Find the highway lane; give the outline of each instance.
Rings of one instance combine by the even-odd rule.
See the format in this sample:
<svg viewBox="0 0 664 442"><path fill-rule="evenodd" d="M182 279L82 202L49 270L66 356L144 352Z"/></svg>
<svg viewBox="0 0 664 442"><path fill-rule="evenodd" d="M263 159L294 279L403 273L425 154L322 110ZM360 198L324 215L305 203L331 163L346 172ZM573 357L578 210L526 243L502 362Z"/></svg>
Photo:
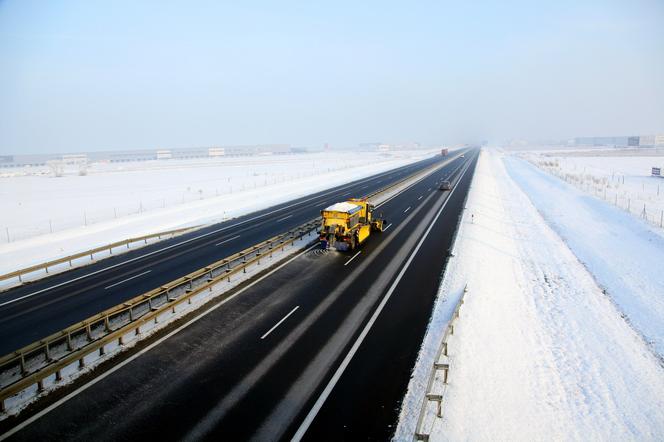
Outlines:
<svg viewBox="0 0 664 442"><path fill-rule="evenodd" d="M391 299L400 296L426 319L429 313L447 248L438 230L440 225L449 236L454 230L470 175L459 159L381 206L391 228L381 235L373 236L349 264L351 255L312 249L278 269L159 345L154 349L136 358L16 434L16 440L40 439L47 435L53 439L87 440L92 438L106 440L129 439L160 435L168 440L236 438L242 440L254 437L271 440L292 435L372 314L388 288L397 278L418 242L434 242L438 250L426 255L423 267L429 269L415 275L419 292L434 286L433 293L413 298L413 285L394 291ZM395 324L420 331L414 334L394 329L397 340L378 339L378 344L361 350L358 354L389 352L395 342L409 348L418 348L427 321L412 323L401 320ZM445 206L449 193L437 191L436 184L453 172L463 176L462 184L451 200L458 203ZM367 390L383 390L371 382L375 374L370 372L366 385L358 385L353 397L361 397ZM392 362L405 368L405 384L413 359L400 358ZM339 420L328 435L338 434L344 422ZM386 320L380 315L375 329ZM320 425L314 419L313 432Z"/></svg>
<svg viewBox="0 0 664 442"><path fill-rule="evenodd" d="M420 162L305 197L155 244L81 268L57 275L4 292L0 294L0 354L5 354L131 298L285 231L317 216L322 207L353 195L368 194L443 159L439 156Z"/></svg>

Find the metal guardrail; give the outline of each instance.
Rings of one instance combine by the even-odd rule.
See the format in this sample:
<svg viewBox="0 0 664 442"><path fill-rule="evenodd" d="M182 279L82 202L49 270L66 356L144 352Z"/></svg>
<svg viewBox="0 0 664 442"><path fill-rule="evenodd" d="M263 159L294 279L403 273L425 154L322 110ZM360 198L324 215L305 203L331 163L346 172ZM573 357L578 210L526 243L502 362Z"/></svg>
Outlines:
<svg viewBox="0 0 664 442"><path fill-rule="evenodd" d="M85 357L98 351L100 356L104 355L106 346L112 343L124 346L123 337L132 332L139 336L142 326L152 321L157 322L159 316L170 309L174 312L177 306L186 302L191 303L193 297L206 290L212 290L212 286L240 272L246 273L246 268L253 263L260 264L260 258L266 254L272 255L273 250L289 245L318 227L320 222L318 217L297 227L177 279L86 319L0 358L0 379L6 379L0 386L0 412L6 412L6 400L36 384L38 393L45 391L44 380L55 374L55 382L63 380L61 370L76 362L81 370L86 366ZM435 164L424 170L418 172L364 196L370 198L386 192L419 175L425 176L443 164ZM111 246L124 245L127 241L105 246L95 251L106 250ZM67 257L56 261L62 263L73 257ZM88 251L79 255L85 256L93 251ZM147 235L146 238L166 234ZM454 160L458 155L448 159ZM54 261L46 264L53 265Z"/></svg>
<svg viewBox="0 0 664 442"><path fill-rule="evenodd" d="M147 239L160 238L163 236L173 235L197 228L198 227L188 227L165 231L119 241L75 254L67 256L14 271L6 274L0 275L0 281L13 278L18 277L19 282L22 282L22 276L39 270L43 269L48 273L48 268L68 262L70 267L72 267L72 261L83 257L90 256L91 260L95 259L93 254L108 250L111 255L113 250L111 249L126 245L129 249L129 244L137 242L143 241L147 244Z"/></svg>
<svg viewBox="0 0 664 442"><path fill-rule="evenodd" d="M463 305L468 290L466 285L464 288L463 293L457 304L445 331L438 349L430 372L424 399L423 399L414 436L414 441L423 441L427 442L429 440L430 432L423 429L427 408L430 402L436 402L437 406L436 413L436 418L442 418L442 402L448 386L448 375L450 367L449 362L445 359L441 361L441 356L448 357L448 341L450 336L454 334L455 321L459 318L461 306ZM442 378L442 387L441 391L437 392L433 389L436 377L439 371L443 371Z"/></svg>
<svg viewBox="0 0 664 442"><path fill-rule="evenodd" d="M80 369L85 366L85 356L97 350L104 355L104 346L118 339L118 345L123 345L122 337L132 331L140 335L140 326L156 318L163 312L185 302L190 302L191 298L202 291L211 290L211 286L223 280L230 281L230 277L240 272L246 273L246 267L254 263L259 263L263 255L271 255L274 250L282 249L318 227L319 221L316 219L221 260L91 317L43 339L0 358L0 372L6 380L0 391L0 411L4 411L5 400L37 383L37 391L43 391L44 387L43 383L44 379L55 374L56 382L62 379L61 370L78 360Z"/></svg>
<svg viewBox="0 0 664 442"><path fill-rule="evenodd" d="M441 356L448 357L448 339L454 332L454 325L460 314L460 310L465 301L465 297L468 291L468 287L466 283L461 297L456 305L451 318L444 333L432 366L417 422L414 435L414 441L429 441L430 431L426 432L423 428L427 407L430 402L436 402L436 418L442 418L442 412L443 400L448 384L448 377L450 366L448 361L441 361ZM438 394L432 390L437 373L441 370L443 371L443 386L442 391ZM458 225L451 243L455 245L459 231ZM468 192L464 199L463 206L465 211L466 205L470 192ZM473 180L476 169L474 169L471 178L471 186ZM459 217L459 224L463 218Z"/></svg>

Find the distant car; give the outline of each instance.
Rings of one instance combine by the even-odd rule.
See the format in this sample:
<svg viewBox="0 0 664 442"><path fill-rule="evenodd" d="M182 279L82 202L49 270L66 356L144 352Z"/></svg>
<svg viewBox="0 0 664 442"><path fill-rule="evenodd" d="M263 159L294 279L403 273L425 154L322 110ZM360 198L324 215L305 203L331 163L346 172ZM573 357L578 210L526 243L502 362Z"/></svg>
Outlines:
<svg viewBox="0 0 664 442"><path fill-rule="evenodd" d="M461 154L460 158L461 156L461 158L465 158L465 154Z"/></svg>
<svg viewBox="0 0 664 442"><path fill-rule="evenodd" d="M446 191L451 190L451 183L448 181L443 181L440 186L439 189L439 190Z"/></svg>

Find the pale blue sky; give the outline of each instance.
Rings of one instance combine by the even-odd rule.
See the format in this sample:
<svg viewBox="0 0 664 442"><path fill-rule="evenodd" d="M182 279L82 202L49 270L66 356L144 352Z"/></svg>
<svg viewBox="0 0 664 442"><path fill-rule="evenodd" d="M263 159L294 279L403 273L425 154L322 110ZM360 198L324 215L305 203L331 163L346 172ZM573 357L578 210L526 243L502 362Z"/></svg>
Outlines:
<svg viewBox="0 0 664 442"><path fill-rule="evenodd" d="M495 141L508 137L565 137L579 135L614 135L664 132L664 1L535 1L331 2L258 2L36 1L0 1L0 153L18 153L270 143L346 146L368 141L442 143L488 138Z"/></svg>

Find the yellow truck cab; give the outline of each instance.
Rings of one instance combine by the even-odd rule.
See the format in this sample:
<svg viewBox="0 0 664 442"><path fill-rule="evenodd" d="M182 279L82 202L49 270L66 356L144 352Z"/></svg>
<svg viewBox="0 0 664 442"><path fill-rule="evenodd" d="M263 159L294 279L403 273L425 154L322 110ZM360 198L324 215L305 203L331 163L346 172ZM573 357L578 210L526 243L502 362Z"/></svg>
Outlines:
<svg viewBox="0 0 664 442"><path fill-rule="evenodd" d="M354 250L358 245L363 243L370 235L371 231L382 231L385 220L373 218L373 212L374 206L365 199L351 199L347 201L336 203L326 208L321 211L322 219L322 224L319 238L324 249L333 247L339 250Z"/></svg>

